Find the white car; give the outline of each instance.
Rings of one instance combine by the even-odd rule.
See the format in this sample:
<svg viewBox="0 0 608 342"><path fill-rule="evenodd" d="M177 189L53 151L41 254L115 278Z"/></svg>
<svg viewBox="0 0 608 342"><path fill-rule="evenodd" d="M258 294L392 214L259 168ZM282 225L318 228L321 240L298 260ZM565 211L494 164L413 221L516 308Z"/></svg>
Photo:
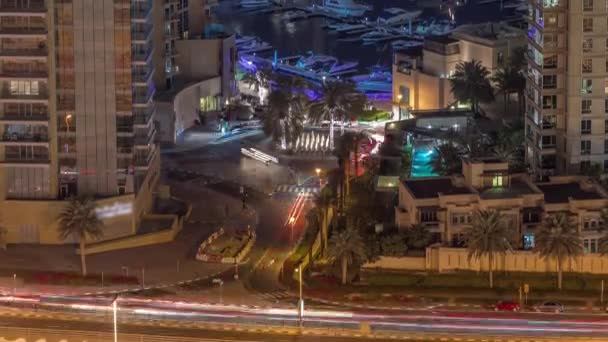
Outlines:
<svg viewBox="0 0 608 342"><path fill-rule="evenodd" d="M561 313L564 311L564 307L561 303L551 301L547 301L535 307L535 311L540 312L546 312Z"/></svg>

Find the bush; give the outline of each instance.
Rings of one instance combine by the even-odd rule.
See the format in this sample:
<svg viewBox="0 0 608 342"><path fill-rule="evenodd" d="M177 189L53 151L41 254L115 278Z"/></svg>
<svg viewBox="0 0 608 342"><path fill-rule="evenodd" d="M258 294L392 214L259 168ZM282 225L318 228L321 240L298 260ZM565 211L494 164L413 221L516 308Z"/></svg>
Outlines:
<svg viewBox="0 0 608 342"><path fill-rule="evenodd" d="M379 121L388 120L391 118L391 114L389 112L383 111L376 109L372 109L374 110L369 110L365 111L358 117L358 121L367 122Z"/></svg>

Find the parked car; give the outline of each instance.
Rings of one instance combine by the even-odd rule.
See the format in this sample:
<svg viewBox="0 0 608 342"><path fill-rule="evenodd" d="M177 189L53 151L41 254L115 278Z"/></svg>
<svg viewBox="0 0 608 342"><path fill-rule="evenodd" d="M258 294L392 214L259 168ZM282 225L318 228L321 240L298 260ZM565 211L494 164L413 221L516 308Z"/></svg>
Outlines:
<svg viewBox="0 0 608 342"><path fill-rule="evenodd" d="M520 310L520 305L518 302L512 301L500 301L494 306L494 310L497 311L509 311L516 312Z"/></svg>
<svg viewBox="0 0 608 342"><path fill-rule="evenodd" d="M564 306L558 302L548 301L536 306L534 311L541 312L547 312L560 313L564 311Z"/></svg>

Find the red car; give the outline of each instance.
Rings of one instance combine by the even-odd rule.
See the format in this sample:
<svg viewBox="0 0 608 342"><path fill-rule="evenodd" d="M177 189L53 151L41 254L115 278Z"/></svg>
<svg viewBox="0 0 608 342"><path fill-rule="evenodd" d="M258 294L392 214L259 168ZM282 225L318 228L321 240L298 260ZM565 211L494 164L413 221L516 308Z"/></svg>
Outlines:
<svg viewBox="0 0 608 342"><path fill-rule="evenodd" d="M512 301L500 301L495 305L494 310L497 311L509 311L516 312L520 310L520 306L519 303Z"/></svg>

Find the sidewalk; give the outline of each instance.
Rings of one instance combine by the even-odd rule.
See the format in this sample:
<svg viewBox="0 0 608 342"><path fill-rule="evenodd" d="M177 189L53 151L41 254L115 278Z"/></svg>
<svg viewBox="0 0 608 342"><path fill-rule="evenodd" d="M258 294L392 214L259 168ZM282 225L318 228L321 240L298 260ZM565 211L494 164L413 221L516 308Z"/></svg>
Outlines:
<svg viewBox="0 0 608 342"><path fill-rule="evenodd" d="M166 286L187 281L197 280L213 277L234 266L231 265L205 263L195 260L194 256L201 242L218 229L220 224L243 226L255 223L255 215L244 215L239 200L202 187L194 187L189 183L171 183L173 194L192 203L193 208L191 217L174 241L169 243L95 254L87 257L87 267L90 274L100 277L98 284L93 286L82 286L60 285L56 283L24 283L19 276L20 270L80 273L80 259L75 253L76 247L72 245L53 246L27 245L9 246L8 251L0 251L0 257L3 261L1 273L8 275L17 274L16 283L11 275L0 278L0 291L12 293L15 286L18 294L35 293L51 293L80 294L132 290L147 287ZM139 285L123 285L107 286L112 276L135 276L139 281ZM102 274L105 281L102 288Z"/></svg>

